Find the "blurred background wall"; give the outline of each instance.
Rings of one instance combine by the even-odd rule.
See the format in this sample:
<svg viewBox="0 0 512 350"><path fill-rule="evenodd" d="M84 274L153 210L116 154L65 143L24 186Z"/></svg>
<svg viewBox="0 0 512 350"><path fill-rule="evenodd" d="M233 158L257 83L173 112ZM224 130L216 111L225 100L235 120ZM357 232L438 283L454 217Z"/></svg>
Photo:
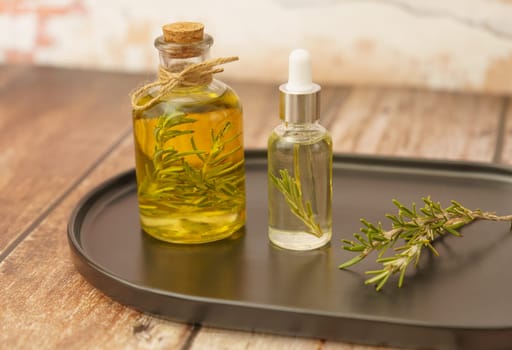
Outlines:
<svg viewBox="0 0 512 350"><path fill-rule="evenodd" d="M287 55L292 48L301 47L309 49L313 54L315 80L324 84L359 84L413 86L441 89L498 93L512 93L512 0L253 0L179 0L0 0L0 63L30 63L44 65L127 71L156 71L157 55L152 42L159 33L161 25L169 22L186 20L201 21L215 40L212 56L239 55L242 61L227 66L223 79L281 82L286 79Z"/></svg>

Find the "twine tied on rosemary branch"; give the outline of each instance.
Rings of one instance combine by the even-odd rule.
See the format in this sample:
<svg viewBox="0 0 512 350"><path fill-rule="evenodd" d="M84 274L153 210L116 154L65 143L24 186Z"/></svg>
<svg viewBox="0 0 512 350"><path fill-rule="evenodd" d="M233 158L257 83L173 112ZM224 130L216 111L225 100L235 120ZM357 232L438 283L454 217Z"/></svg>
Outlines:
<svg viewBox="0 0 512 350"><path fill-rule="evenodd" d="M339 266L340 269L345 269L360 262L374 252L378 252L376 262L382 265L380 269L368 271L364 273L373 276L366 280L364 284L375 284L377 291L381 290L391 276L399 273L398 287L402 286L407 267L412 263L417 266L423 248L428 248L435 256L440 255L432 244L435 240L448 233L458 237L462 236L457 230L466 225L478 220L503 221L512 222L512 215L504 216L498 216L493 213L467 209L456 201L452 200L450 207L442 208L439 202L432 201L430 197L422 198L425 205L418 211L414 203L410 209L394 199L393 202L398 209L398 215L385 215L392 223L392 229L384 230L380 222L375 226L364 219L360 219L364 227L360 230L362 234L354 233L355 240L343 240L345 250L358 253L358 255ZM393 249L395 255L383 257L389 248ZM394 247L399 241L404 241L402 246Z"/></svg>
<svg viewBox="0 0 512 350"><path fill-rule="evenodd" d="M159 67L158 80L147 84L138 89L132 93L131 98L132 108L136 111L144 110L154 105L157 101L177 87L190 87L208 84L212 79L212 75L218 73L223 72L223 68L218 66L238 60L238 57L232 56L233 57L217 58L208 60L195 64L188 65L182 70L178 72L173 72L168 70L162 66ZM159 92L145 103L138 104L139 99L147 94L150 89L157 86L161 86Z"/></svg>

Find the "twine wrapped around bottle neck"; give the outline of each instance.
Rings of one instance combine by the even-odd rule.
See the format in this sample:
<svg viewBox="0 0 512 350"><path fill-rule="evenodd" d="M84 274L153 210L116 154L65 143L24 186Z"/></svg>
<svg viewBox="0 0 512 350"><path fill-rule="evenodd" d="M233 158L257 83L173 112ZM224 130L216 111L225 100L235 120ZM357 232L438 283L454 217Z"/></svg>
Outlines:
<svg viewBox="0 0 512 350"><path fill-rule="evenodd" d="M134 111L139 111L147 109L161 99L161 97L169 93L176 87L190 87L208 84L212 79L212 75L223 71L224 69L217 66L230 62L237 61L239 57L233 56L232 57L216 58L204 61L199 63L186 66L186 68L178 72L172 72L161 66L159 67L158 80L143 86L132 93L131 98L132 107ZM160 89L156 95L143 104L136 103L142 96L146 95L149 90L156 86L160 86Z"/></svg>

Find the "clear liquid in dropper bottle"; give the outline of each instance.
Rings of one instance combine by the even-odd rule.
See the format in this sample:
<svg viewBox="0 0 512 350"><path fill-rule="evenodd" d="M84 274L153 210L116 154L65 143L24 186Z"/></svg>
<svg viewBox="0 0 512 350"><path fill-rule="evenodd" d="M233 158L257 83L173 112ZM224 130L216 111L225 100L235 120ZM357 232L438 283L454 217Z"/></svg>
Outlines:
<svg viewBox="0 0 512 350"><path fill-rule="evenodd" d="M289 64L289 82L280 86L281 96L281 124L275 128L268 141L269 239L275 245L282 248L294 250L310 250L324 246L330 241L332 234L332 143L331 138L325 128L319 124L318 96L321 88L312 82L310 57L307 51L299 49L291 52Z"/></svg>

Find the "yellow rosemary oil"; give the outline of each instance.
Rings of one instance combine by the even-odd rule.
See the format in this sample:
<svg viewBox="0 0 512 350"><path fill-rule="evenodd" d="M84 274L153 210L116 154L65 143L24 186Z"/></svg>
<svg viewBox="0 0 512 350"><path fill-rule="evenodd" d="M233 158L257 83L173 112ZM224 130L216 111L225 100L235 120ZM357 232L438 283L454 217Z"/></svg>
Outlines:
<svg viewBox="0 0 512 350"><path fill-rule="evenodd" d="M154 86L138 96L133 114L138 199L141 227L145 232L158 239L174 243L203 243L226 238L245 225L245 185L242 125L242 109L238 96L230 87L220 81L195 74L188 86L181 83L162 94L163 86ZM211 43L211 36L194 44L186 43L186 49L180 51L179 44L173 43L171 55L168 49L170 44L160 37L155 44L161 51L161 62L168 71L178 73L191 65L202 62L207 49ZM148 108L136 108L147 104ZM210 40L205 45L204 40Z"/></svg>

